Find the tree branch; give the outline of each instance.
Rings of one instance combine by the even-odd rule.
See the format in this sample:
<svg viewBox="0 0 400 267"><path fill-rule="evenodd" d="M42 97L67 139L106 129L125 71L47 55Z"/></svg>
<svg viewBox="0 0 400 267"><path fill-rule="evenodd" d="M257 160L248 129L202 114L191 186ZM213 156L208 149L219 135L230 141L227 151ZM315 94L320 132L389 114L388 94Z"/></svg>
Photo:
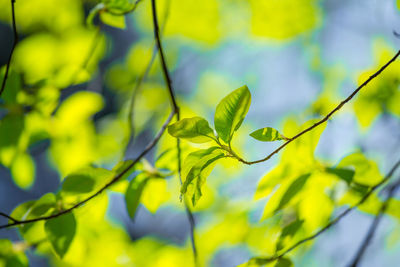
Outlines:
<svg viewBox="0 0 400 267"><path fill-rule="evenodd" d="M155 0L152 0L152 11L154 30L154 35L159 52L161 64L164 76L167 86L173 108L176 113L178 122L180 119L180 110L176 100L175 94L166 61L162 45L160 38L159 30L159 26L157 17L156 4ZM190 229L192 249L194 257L194 262L196 266L198 265L197 256L197 252L195 240L195 220L193 215L185 200L185 207L186 213L188 217L190 225ZM177 138L177 153L178 161L177 159L178 169L178 174L180 182L182 185L181 168L182 170L181 161L181 153L180 140L181 139Z"/></svg>
<svg viewBox="0 0 400 267"><path fill-rule="evenodd" d="M350 267L357 267L367 248L371 242L383 215L387 208L389 203L395 192L398 187L399 189L400 183L400 179L398 180L397 180L395 184L389 186L387 196L378 213L375 217L366 235L351 264L347 265Z"/></svg>
<svg viewBox="0 0 400 267"><path fill-rule="evenodd" d="M14 222L18 222L19 221L10 216L2 212L0 212L0 216L4 217Z"/></svg>
<svg viewBox="0 0 400 267"><path fill-rule="evenodd" d="M320 230L313 234L297 242L291 246L281 253L277 255L270 257L255 257L251 259L248 263L249 265L254 263L257 264L264 264L272 262L280 259L293 250L304 243L313 240L336 224L343 218L353 210L363 204L378 188L389 180L400 166L400 160L398 160L385 177L378 183L374 186L354 205L348 208L341 213Z"/></svg>
<svg viewBox="0 0 400 267"><path fill-rule="evenodd" d="M276 149L264 158L259 160L251 161L247 161L242 158L238 156L234 156L236 159L245 164L250 165L263 162L268 160L293 141L327 121L332 115L338 111L358 93L361 89L367 85L374 79L378 76L392 63L398 58L400 54L400 49L390 60L372 75L366 80L355 90L345 99L341 102L330 112L323 118L314 124L300 132L291 138Z"/></svg>
<svg viewBox="0 0 400 267"><path fill-rule="evenodd" d="M0 96L1 96L5 88L7 79L8 77L11 61L13 53L18 42L18 35L16 27L15 13L15 9L14 4L15 6L15 0L11 0L11 6L12 22L12 26L13 30L14 40L9 56L6 67L5 75L4 76L0 90Z"/></svg>
<svg viewBox="0 0 400 267"><path fill-rule="evenodd" d="M144 71L141 76L139 76L134 87L130 103L128 116L129 134L127 145L124 154L126 156L129 146L133 142L135 138L134 119L135 113L134 111L136 99L141 88L141 86L143 82L147 77L155 60L156 56L158 52L158 47L155 43L152 53L151 57ZM164 14L163 23L161 31L163 31L165 28L168 17L170 5L170 1L167 1L167 7Z"/></svg>
<svg viewBox="0 0 400 267"><path fill-rule="evenodd" d="M162 126L160 130L154 138L136 158L123 170L118 174L109 182L96 192L87 198L82 201L77 203L71 207L54 214L48 216L44 216L27 220L19 221L15 221L11 223L5 225L1 225L0 228L1 229L33 222L50 220L58 217L64 214L68 213L84 204L99 195L108 188L114 184L121 179L124 175L126 173L147 154L158 142L162 136L166 129L166 128L171 121L174 115L175 115L175 111L172 111L167 119Z"/></svg>

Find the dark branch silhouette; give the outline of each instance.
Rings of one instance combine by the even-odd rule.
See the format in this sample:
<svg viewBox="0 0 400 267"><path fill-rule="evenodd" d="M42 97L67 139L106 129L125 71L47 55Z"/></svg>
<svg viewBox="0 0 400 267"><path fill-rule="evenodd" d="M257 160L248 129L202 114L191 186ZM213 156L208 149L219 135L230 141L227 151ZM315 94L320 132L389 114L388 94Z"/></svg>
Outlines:
<svg viewBox="0 0 400 267"><path fill-rule="evenodd" d="M301 245L309 241L313 240L336 224L353 210L363 204L379 187L391 179L396 170L400 167L400 160L398 160L385 177L378 183L375 186L371 187L369 191L354 205L348 208L341 213L320 230L313 234L297 242L279 254L271 257L255 257L248 261L249 265L253 263L260 264L264 264L272 262L278 260L282 258L287 254Z"/></svg>
<svg viewBox="0 0 400 267"><path fill-rule="evenodd" d="M147 77L151 69L156 58L158 51L158 47L155 43L152 53L151 57L145 68L144 72L137 78L135 85L133 89L132 95L129 106L128 119L129 131L129 135L124 155L125 157L131 144L134 142L135 136L134 122L135 116L135 107L136 99L140 91L142 84ZM170 5L170 1L167 1L167 6L164 13L163 23L161 31L165 28L169 13Z"/></svg>
<svg viewBox="0 0 400 267"><path fill-rule="evenodd" d="M180 110L176 100L175 93L170 76L167 65L161 41L160 39L159 26L157 17L156 2L155 0L152 0L152 11L154 30L154 35L159 52L162 69L167 86L173 108L176 113L178 122L180 119ZM185 199L185 209L189 220L193 255L194 255L194 262L197 267L198 264L197 257L197 253L194 230L195 232L195 220L193 215L187 204ZM181 153L180 140L181 139L177 138L177 154L178 174L180 182L182 185L181 168L182 170L181 161Z"/></svg>
<svg viewBox="0 0 400 267"><path fill-rule="evenodd" d="M351 264L347 265L350 267L357 267L361 260L367 248L371 242L379 224L387 208L389 203L395 192L400 186L400 179L399 179L392 185L388 186L388 190L386 198L381 207L377 215L375 216L373 221L366 235Z"/></svg>
<svg viewBox="0 0 400 267"><path fill-rule="evenodd" d="M10 216L2 212L0 212L0 216L4 217L14 222L18 222L19 221Z"/></svg>
<svg viewBox="0 0 400 267"><path fill-rule="evenodd" d="M1 96L5 88L8 76L11 63L11 58L12 60L13 53L18 42L18 35L16 27L15 10L15 0L11 0L11 8L12 20L12 24L14 39L13 43L9 56L6 67L5 75L4 76L0 90L0 96Z"/></svg>

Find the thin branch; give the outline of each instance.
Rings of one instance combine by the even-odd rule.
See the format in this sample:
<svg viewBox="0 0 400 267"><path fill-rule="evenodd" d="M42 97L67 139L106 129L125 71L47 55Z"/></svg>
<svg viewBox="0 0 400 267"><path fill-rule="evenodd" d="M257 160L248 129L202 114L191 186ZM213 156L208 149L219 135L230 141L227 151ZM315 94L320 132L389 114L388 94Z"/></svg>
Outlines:
<svg viewBox="0 0 400 267"><path fill-rule="evenodd" d="M122 178L124 175L126 173L147 154L158 142L175 114L174 109L162 126L160 130L154 138L136 158L123 170L118 174L109 182L96 192L87 198L82 201L77 203L71 207L54 214L48 216L44 216L27 220L19 221L15 221L12 223L0 226L0 229L7 228L18 225L40 221L44 221L53 219L70 212L79 207L99 195Z"/></svg>
<svg viewBox="0 0 400 267"><path fill-rule="evenodd" d="M166 62L165 56L162 45L160 40L159 27L157 16L155 0L152 0L152 10L153 18L154 32L154 36L159 51L161 64L163 72L164 78L165 78L168 90L172 105L174 110L178 113L179 107L178 107L176 99L175 94L170 76Z"/></svg>
<svg viewBox="0 0 400 267"><path fill-rule="evenodd" d="M250 165L263 162L268 160L276 154L290 143L300 137L304 134L310 131L327 121L332 115L338 111L358 93L361 89L367 85L374 79L378 76L392 63L397 59L400 54L400 49L390 60L372 75L366 80L355 90L345 99L341 102L330 112L323 118L314 124L299 133L284 143L264 158L259 160L253 161L247 161L242 158L238 156L235 156L236 159L245 164Z"/></svg>
<svg viewBox="0 0 400 267"><path fill-rule="evenodd" d="M161 64L164 76L167 86L173 108L176 113L178 122L180 119L180 110L177 103L174 90L168 69L161 41L160 39L159 26L157 17L156 4L155 0L152 0L152 11L154 30L154 35L159 52ZM193 254L194 256L194 262L197 267L198 265L196 244L195 241L195 219L186 201L184 201L186 213L188 217L190 225L190 234ZM177 152L178 162L177 160L178 168L178 174L180 182L182 185L181 168L182 170L181 161L181 151L180 140L181 139L177 138Z"/></svg>
<svg viewBox="0 0 400 267"><path fill-rule="evenodd" d="M134 110L136 101L136 99L141 88L141 86L143 82L147 77L155 60L156 56L158 52L158 47L155 43L152 53L151 57L146 67L146 68L142 74L137 80L134 88L133 91L130 103L128 116L129 134L129 139L124 153L125 157L129 148L130 144L132 144L135 138L134 119L135 114ZM165 28L168 17L170 5L170 1L167 1L167 6L164 14L163 23L161 31L163 31Z"/></svg>
<svg viewBox="0 0 400 267"><path fill-rule="evenodd" d="M365 238L357 252L355 257L351 264L347 265L350 267L357 267L361 260L367 248L371 242L383 215L387 208L390 201L394 194L396 190L400 185L400 178L396 183L390 186L389 187L387 196L378 213L375 217L369 229Z"/></svg>
<svg viewBox="0 0 400 267"><path fill-rule="evenodd" d="M6 67L5 75L4 76L0 90L0 96L1 96L5 88L7 79L8 77L11 61L13 53L18 42L18 35L16 27L15 13L15 9L14 4L15 6L15 0L11 0L11 6L12 22L12 26L13 30L14 40L9 56Z"/></svg>
<svg viewBox="0 0 400 267"><path fill-rule="evenodd" d="M281 253L277 255L270 257L254 257L248 262L249 264L253 263L260 264L264 264L272 262L280 259L290 252L298 247L303 244L316 238L336 224L353 210L363 204L378 188L389 180L400 166L400 160L398 160L385 177L378 183L374 186L354 205L348 208L341 213L320 230L313 234L297 242Z"/></svg>
<svg viewBox="0 0 400 267"><path fill-rule="evenodd" d="M19 221L10 216L2 212L0 212L0 216L4 217L14 222L18 222Z"/></svg>

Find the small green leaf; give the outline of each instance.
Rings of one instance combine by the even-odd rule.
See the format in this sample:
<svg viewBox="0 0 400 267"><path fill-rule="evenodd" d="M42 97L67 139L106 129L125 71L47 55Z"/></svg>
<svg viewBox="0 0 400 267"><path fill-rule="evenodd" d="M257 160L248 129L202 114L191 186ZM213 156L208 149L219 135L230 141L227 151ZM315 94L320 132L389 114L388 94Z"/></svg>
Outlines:
<svg viewBox="0 0 400 267"><path fill-rule="evenodd" d="M191 142L196 143L203 143L211 141L216 139L211 128L206 120L200 117L194 117L190 118L186 118L179 121L169 126L168 125L168 130L169 134L175 137L180 138L186 139Z"/></svg>
<svg viewBox="0 0 400 267"><path fill-rule="evenodd" d="M287 140L287 138L286 138L282 135L275 129L270 127L266 127L257 130L251 133L250 136L260 141L267 142L281 140Z"/></svg>
<svg viewBox="0 0 400 267"><path fill-rule="evenodd" d="M296 194L299 193L306 183L308 178L310 177L310 174L305 174L298 177L298 178L294 180L282 197L278 206L275 210L276 213L278 211L285 207Z"/></svg>
<svg viewBox="0 0 400 267"><path fill-rule="evenodd" d="M89 13L86 20L86 24L87 24L89 28L93 28L94 26L94 22L93 22L96 15L100 13L100 11L104 10L105 9L105 5L103 3L99 3L99 4L92 8Z"/></svg>
<svg viewBox="0 0 400 267"><path fill-rule="evenodd" d="M280 258L277 262L274 267L290 267L294 266L291 260L287 258Z"/></svg>
<svg viewBox="0 0 400 267"><path fill-rule="evenodd" d="M90 167L86 167L79 170L65 177L64 181L62 185L61 193L64 195L73 195L89 193L93 191L97 188L109 181L113 175L113 172L107 169Z"/></svg>
<svg viewBox="0 0 400 267"><path fill-rule="evenodd" d="M224 153L216 147L212 147L208 149L200 150L196 151L188 155L184 162L183 167L182 174L185 179L181 188L181 193L184 194L186 193L190 184L194 183L194 190L192 194L192 202L194 207L202 195L201 188L205 181L205 180L212 170L215 165L216 161L226 156Z"/></svg>
<svg viewBox="0 0 400 267"><path fill-rule="evenodd" d="M283 247L283 243L286 237L293 237L303 224L304 222L304 220L295 220L283 228L278 241L276 245L276 249L277 251L282 249Z"/></svg>
<svg viewBox="0 0 400 267"><path fill-rule="evenodd" d="M30 200L32 201L28 201L21 204L14 209L10 215L13 218L17 220L23 220L25 219L25 215L27 215L28 211L29 211L36 201L34 200ZM9 223L11 223L14 221L10 220L9 219Z"/></svg>
<svg viewBox="0 0 400 267"><path fill-rule="evenodd" d="M331 167L326 169L326 173L327 172L335 175L346 182L349 186L353 180L353 179L355 172L356 171L346 168L331 168Z"/></svg>
<svg viewBox="0 0 400 267"><path fill-rule="evenodd" d="M39 199L40 200L35 201L28 213L27 218L34 218L45 215L46 214L52 211L56 206L56 196L52 193L48 193L44 195Z"/></svg>
<svg viewBox="0 0 400 267"><path fill-rule="evenodd" d="M129 216L133 219L135 216L137 208L139 205L142 194L144 189L146 185L149 180L149 177L142 175L138 175L138 176L131 180L126 191L125 196L125 200L126 206Z"/></svg>
<svg viewBox="0 0 400 267"><path fill-rule="evenodd" d="M35 165L32 158L29 154L25 153L18 153L15 157L12 163L11 167L11 171L13 179L16 185L23 189L29 189L32 185L34 181L35 177Z"/></svg>
<svg viewBox="0 0 400 267"><path fill-rule="evenodd" d="M370 187L359 183L355 181L354 182L355 171L351 169L347 168L327 168L326 171L327 172L335 175L346 182L351 189L362 194L366 193Z"/></svg>
<svg viewBox="0 0 400 267"><path fill-rule="evenodd" d="M100 12L100 18L103 23L113 27L124 29L126 28L125 16L121 15L114 15L107 12Z"/></svg>
<svg viewBox="0 0 400 267"><path fill-rule="evenodd" d="M61 258L65 255L69 248L72 242L76 232L76 221L74 216L72 212L65 214L47 221L46 220L45 227L45 231L50 242L57 255Z"/></svg>
<svg viewBox="0 0 400 267"><path fill-rule="evenodd" d="M244 86L237 89L225 97L221 101L217 106L215 114L214 119L215 128L220 138L226 143L230 142L235 131L239 129L249 109L251 100L251 95L249 90L247 86Z"/></svg>

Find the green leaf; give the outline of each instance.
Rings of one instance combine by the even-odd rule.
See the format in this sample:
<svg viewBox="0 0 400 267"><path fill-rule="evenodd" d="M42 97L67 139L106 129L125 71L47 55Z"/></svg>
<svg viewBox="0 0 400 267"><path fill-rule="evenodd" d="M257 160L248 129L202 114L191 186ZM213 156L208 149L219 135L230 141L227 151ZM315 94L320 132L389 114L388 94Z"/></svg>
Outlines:
<svg viewBox="0 0 400 267"><path fill-rule="evenodd" d="M121 15L114 15L107 12L100 12L100 18L103 23L113 27L124 29L126 28L125 16Z"/></svg>
<svg viewBox="0 0 400 267"><path fill-rule="evenodd" d="M37 201L33 200L30 200L32 201L28 201L21 204L14 209L10 215L13 218L17 220L24 220L25 218L25 214L26 216L28 212L35 203ZM14 221L10 220L9 219L9 223L11 223Z"/></svg>
<svg viewBox="0 0 400 267"><path fill-rule="evenodd" d="M285 207L296 194L299 193L304 186L310 176L310 174L305 174L298 177L298 178L294 180L282 197L278 206L275 210L276 213L278 211Z"/></svg>
<svg viewBox="0 0 400 267"><path fill-rule="evenodd" d="M109 181L113 175L113 172L107 169L90 167L86 167L79 170L67 176L66 177L62 185L61 193L64 195L73 195L89 193L93 191Z"/></svg>
<svg viewBox="0 0 400 267"><path fill-rule="evenodd" d="M216 139L211 128L206 120L200 117L193 117L191 118L186 118L172 124L168 126L168 130L169 134L177 138L182 138L194 143L203 143L211 141Z"/></svg>
<svg viewBox="0 0 400 267"><path fill-rule="evenodd" d="M356 171L353 178L353 182L358 184L362 186L373 186L379 182L384 178L379 171L377 163L373 161L366 158L361 152L357 152L349 155L342 159L336 168L346 168L351 167Z"/></svg>
<svg viewBox="0 0 400 267"><path fill-rule="evenodd" d="M249 90L247 86L244 86L237 89L225 97L221 101L217 106L215 115L214 120L215 128L219 136L224 142L229 143L231 140L234 133L241 125L249 109L251 100L251 95Z"/></svg>
<svg viewBox="0 0 400 267"><path fill-rule="evenodd" d="M11 167L11 171L13 179L16 185L23 189L29 189L32 185L34 181L35 177L35 165L32 158L29 154L25 153L18 153L15 157L12 163Z"/></svg>
<svg viewBox="0 0 400 267"><path fill-rule="evenodd" d="M283 243L286 237L293 237L303 224L304 222L304 220L295 220L283 228L278 241L276 245L276 249L277 251L282 249L283 247Z"/></svg>
<svg viewBox="0 0 400 267"><path fill-rule="evenodd" d="M335 175L346 182L350 188L362 194L364 194L368 191L369 187L369 186L364 185L354 181L355 171L351 169L347 168L327 168L326 171L327 172Z"/></svg>
<svg viewBox="0 0 400 267"><path fill-rule="evenodd" d="M332 174L336 175L338 177L343 180L349 185L350 185L353 180L353 179L355 172L356 171L346 168L331 168L331 167L326 169L326 172Z"/></svg>
<svg viewBox="0 0 400 267"><path fill-rule="evenodd" d="M65 214L47 221L46 220L45 226L45 230L48 238L51 244L57 255L61 258L65 255L69 248L72 242L76 232L76 221L74 216L72 212Z"/></svg>
<svg viewBox="0 0 400 267"><path fill-rule="evenodd" d="M280 258L274 266L275 267L290 267L294 266L291 260L287 258Z"/></svg>
<svg viewBox="0 0 400 267"><path fill-rule="evenodd" d="M32 218L36 218L40 216L42 216L52 211L56 206L56 196L52 193L48 193L44 195L39 199L40 200L35 201L28 213L27 218L31 219Z"/></svg>
<svg viewBox="0 0 400 267"><path fill-rule="evenodd" d="M144 175L138 175L138 176L131 180L126 191L125 196L125 200L126 206L129 216L133 219L135 216L137 208L139 205L142 194L144 189L146 185L149 180L149 177Z"/></svg>
<svg viewBox="0 0 400 267"><path fill-rule="evenodd" d="M90 27L88 28L92 28L94 27L94 23L93 22L96 15L100 13L100 11L104 10L105 6L103 3L100 3L95 6L95 7L91 9L87 17L86 22L86 24Z"/></svg>
<svg viewBox="0 0 400 267"><path fill-rule="evenodd" d="M194 191L192 197L192 202L194 207L202 195L201 191L201 187L204 183L206 178L212 170L217 160L226 156L218 147L210 147L212 148L199 150L191 153L187 157L184 162L182 172L182 176L184 177L184 181L181 188L181 193L184 194L188 191L188 186L194 182L197 178L197 180L194 184Z"/></svg>
<svg viewBox="0 0 400 267"><path fill-rule="evenodd" d="M270 127L266 127L257 130L251 133L250 136L260 141L267 142L281 140L287 140L287 138L286 138L282 135L275 129Z"/></svg>

